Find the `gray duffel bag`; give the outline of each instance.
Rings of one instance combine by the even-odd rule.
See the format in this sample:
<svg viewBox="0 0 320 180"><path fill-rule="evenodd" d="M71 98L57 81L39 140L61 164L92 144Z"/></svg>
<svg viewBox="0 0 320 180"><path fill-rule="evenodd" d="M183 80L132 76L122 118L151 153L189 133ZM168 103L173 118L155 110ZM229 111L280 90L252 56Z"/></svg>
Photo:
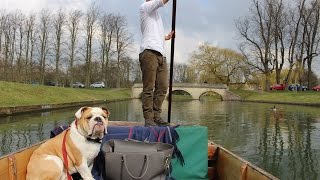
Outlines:
<svg viewBox="0 0 320 180"><path fill-rule="evenodd" d="M150 142L131 141L123 140L110 140L102 145L102 151L104 155L105 163L105 173L107 180L165 180L170 170L169 168L174 147L173 145L159 142L154 143Z"/></svg>

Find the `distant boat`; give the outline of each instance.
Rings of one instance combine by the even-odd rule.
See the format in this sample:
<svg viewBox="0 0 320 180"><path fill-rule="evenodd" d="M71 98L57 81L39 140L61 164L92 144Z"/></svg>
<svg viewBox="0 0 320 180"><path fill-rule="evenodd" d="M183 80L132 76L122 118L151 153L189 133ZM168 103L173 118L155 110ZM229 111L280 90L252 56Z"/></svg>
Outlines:
<svg viewBox="0 0 320 180"><path fill-rule="evenodd" d="M219 179L229 179L252 180L269 180L267 179L275 180L279 180L277 178L247 161L243 159L219 145L215 144L208 140L208 179L211 180L218 178ZM26 178L27 165L30 158L34 150L47 140L45 140L20 150L11 154L0 157L0 175L1 179L12 180L25 180ZM139 125L135 122L113 121L109 121L109 125L114 126L124 126Z"/></svg>

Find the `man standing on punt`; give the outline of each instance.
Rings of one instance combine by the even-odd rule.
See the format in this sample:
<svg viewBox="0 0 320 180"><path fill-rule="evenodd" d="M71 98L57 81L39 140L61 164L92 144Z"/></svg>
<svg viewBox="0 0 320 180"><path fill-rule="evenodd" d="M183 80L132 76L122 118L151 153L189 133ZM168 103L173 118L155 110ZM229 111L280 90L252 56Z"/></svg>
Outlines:
<svg viewBox="0 0 320 180"><path fill-rule="evenodd" d="M165 40L170 40L174 34L174 31L170 32L166 37L164 33L163 23L160 15L157 10L165 5L169 0L145 0L145 2L141 5L140 10L140 22L142 37L140 49L139 60L142 73L143 90L142 97L142 105L143 113L145 121L145 126L165 126L170 124L163 120L160 115L162 111L161 107L167 92L168 86L168 81L167 77L168 71L166 59L165 55L165 48L164 46Z"/></svg>

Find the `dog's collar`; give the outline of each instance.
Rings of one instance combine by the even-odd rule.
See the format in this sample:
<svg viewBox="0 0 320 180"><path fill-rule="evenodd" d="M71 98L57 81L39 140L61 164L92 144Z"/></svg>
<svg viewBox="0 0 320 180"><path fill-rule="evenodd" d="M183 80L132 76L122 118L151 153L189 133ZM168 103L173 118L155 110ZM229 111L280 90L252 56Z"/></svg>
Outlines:
<svg viewBox="0 0 320 180"><path fill-rule="evenodd" d="M102 143L102 139L96 138L98 139L92 139L89 137L87 137L87 140L93 142L101 144Z"/></svg>
<svg viewBox="0 0 320 180"><path fill-rule="evenodd" d="M76 129L78 126L78 119L76 117L75 122Z"/></svg>

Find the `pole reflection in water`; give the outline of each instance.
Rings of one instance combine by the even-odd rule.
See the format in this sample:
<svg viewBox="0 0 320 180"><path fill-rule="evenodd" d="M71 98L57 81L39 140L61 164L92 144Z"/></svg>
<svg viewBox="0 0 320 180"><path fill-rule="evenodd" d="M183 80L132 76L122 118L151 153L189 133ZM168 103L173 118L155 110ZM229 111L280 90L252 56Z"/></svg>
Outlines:
<svg viewBox="0 0 320 180"><path fill-rule="evenodd" d="M282 179L320 179L320 112L317 108L300 106L278 105L276 111L270 109L274 105L267 104L252 103L230 102L197 101L174 101L172 105L171 122L178 124L196 124L208 127L208 138L216 143L221 145L261 168ZM48 112L27 114L0 118L0 155L4 155L48 138L52 129L57 126L70 124L74 119L74 114L79 108L79 107ZM109 120L134 121L143 121L142 109L140 100L118 102L110 103L104 105L111 113ZM164 101L162 117L167 119L167 102Z"/></svg>

